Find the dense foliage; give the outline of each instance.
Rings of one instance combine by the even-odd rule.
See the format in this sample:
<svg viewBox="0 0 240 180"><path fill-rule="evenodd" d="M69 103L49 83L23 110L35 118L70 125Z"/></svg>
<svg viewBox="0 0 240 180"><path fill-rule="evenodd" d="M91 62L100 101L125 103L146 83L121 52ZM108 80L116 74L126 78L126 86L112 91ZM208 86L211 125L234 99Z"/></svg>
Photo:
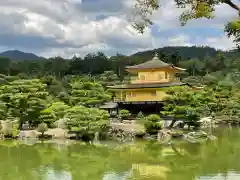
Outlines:
<svg viewBox="0 0 240 180"><path fill-rule="evenodd" d="M3 85L0 88L0 96L1 102L5 103L5 107L3 107L6 111L5 115L17 118L19 118L20 122L20 126L22 125L24 121L30 121L31 124L35 124L39 119L40 113L43 109L47 107L47 103L51 100L49 96L48 98L48 93L45 89L45 84L44 84L38 79L18 79Z"/></svg>
<svg viewBox="0 0 240 180"><path fill-rule="evenodd" d="M65 127L71 129L85 130L93 133L97 131L106 130L109 124L108 119L108 113L98 109L99 106L112 98L106 87L110 85L125 83L129 82L129 75L125 70L125 66L141 63L146 61L152 59L154 51L147 51L128 56L118 55L110 57L106 57L103 53L91 54L87 55L83 58L77 57L70 59L65 59L58 57L36 61L12 61L6 58L0 58L0 118L3 120L18 120L20 129L23 123L28 122L31 128L37 128L39 124L47 124L48 128L57 127ZM217 51L215 49L207 47L167 47L155 50L159 53L159 58L164 61L187 69L185 72L178 75L183 81L193 85L205 85L205 88L194 91L182 88L169 89L170 96L166 100L163 114L172 116L176 119L183 119L185 124L196 127L199 126L199 121L202 116L209 116L214 114L224 116L230 120L239 117L239 110L240 64L239 53L236 51L229 52ZM129 111L123 110L119 112L120 119L126 119L131 115ZM146 126L154 126L155 120L148 119ZM139 113L138 119L143 119L143 114ZM176 121L173 121L172 127Z"/></svg>
<svg viewBox="0 0 240 180"><path fill-rule="evenodd" d="M70 108L66 113L65 118L68 118L67 123L69 126L70 127L75 127L85 131L85 130L90 132L99 132L104 129L107 129L109 125L109 123L108 119L109 115L106 111L102 110L100 110L97 108L89 108L82 106L77 106Z"/></svg>
<svg viewBox="0 0 240 180"><path fill-rule="evenodd" d="M61 123L70 129L76 127L80 130L85 130L85 132L90 133L99 132L107 130L109 126L108 115L106 111L91 107L94 106L99 106L109 98L109 94L99 82L89 80L84 82L84 77L78 77L68 78L70 83L66 83L66 86L62 85L64 82L59 83L61 86L60 90L64 90L57 94L51 92L52 88L49 86L55 86L45 79L48 78L38 79L24 79L18 75L11 79L9 76L2 75L2 83L0 86L0 112L1 120L5 121L5 125L2 131L4 135L12 135L13 124L8 124L15 120L19 123L17 128L21 129L23 124L28 122L29 126L36 129L43 134L48 128L58 127ZM54 77L52 82L57 81ZM61 96L61 93L66 97Z"/></svg>
<svg viewBox="0 0 240 180"><path fill-rule="evenodd" d="M186 80L204 83L209 80L223 80L226 75L229 74L234 82L239 82L240 76L238 72L240 71L240 58L238 51L224 52L208 47L163 47L155 50L140 52L130 56L126 56L118 54L116 56L108 57L102 53L90 54L82 58L80 57L74 57L70 59L65 59L58 57L40 60L12 61L8 58L0 57L0 74L6 74L12 76L18 76L24 78L40 78L46 84L48 91L56 96L61 92L65 92L65 86L72 81L73 76L84 76L84 80L89 79L93 81L98 81L104 85L112 85L121 83L121 81L128 81L128 75L125 70L125 66L138 64L152 59L155 52L158 52L159 57L162 61L174 64L187 69L188 70L180 75L183 78L190 77ZM0 83L2 83L2 78L0 78Z"/></svg>
<svg viewBox="0 0 240 180"><path fill-rule="evenodd" d="M173 117L174 119L170 125L170 128L174 126L174 123L178 120L182 120L184 124L189 126L198 127L200 126L200 119L204 117L212 117L214 121L215 119L220 120L225 120L239 124L240 122L240 109L239 102L240 98L239 89L234 86L234 84L225 84L221 82L216 85L209 86L199 89L192 90L191 88L187 87L182 87L172 88L167 92L169 96L165 98L165 102L164 109L161 113Z"/></svg>

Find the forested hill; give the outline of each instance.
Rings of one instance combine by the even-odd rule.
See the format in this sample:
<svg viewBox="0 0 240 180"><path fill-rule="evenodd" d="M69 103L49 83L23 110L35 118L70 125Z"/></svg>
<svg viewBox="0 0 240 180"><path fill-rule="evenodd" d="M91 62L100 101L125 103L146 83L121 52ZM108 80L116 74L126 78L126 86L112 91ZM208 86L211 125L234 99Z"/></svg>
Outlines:
<svg viewBox="0 0 240 180"><path fill-rule="evenodd" d="M10 55L6 57L0 57L0 74L17 75L21 74L30 77L39 77L50 75L61 78L67 75L83 75L85 74L95 76L105 73L106 71L110 71L116 75L122 80L128 76L127 72L125 70L125 66L138 64L152 59L155 52L158 52L159 57L162 61L173 64L186 69L186 72L181 77L200 76L211 75L218 78L222 78L229 74L233 73L235 78L240 78L240 73L237 76L236 72L240 72L240 55L239 51L235 50L230 52L221 51L208 47L163 47L155 50L140 52L129 56L118 54L109 58L102 52L96 52L88 54L83 57L74 57L70 59L65 59L61 57L54 57L46 59L36 60L34 54L32 59L28 57L24 61L24 57L20 56L22 53L12 59Z"/></svg>
<svg viewBox="0 0 240 180"><path fill-rule="evenodd" d="M27 53L16 50L10 50L8 51L7 51L0 53L0 57L6 57L12 60L20 61L25 60L41 60L45 58L41 57L40 57L32 53Z"/></svg>
<svg viewBox="0 0 240 180"><path fill-rule="evenodd" d="M165 47L151 50L147 51L138 52L130 56L139 56L148 58L150 57L156 52L159 54L173 54L171 53L177 54L182 57L182 59L188 60L187 59L195 58L202 59L206 56L214 57L219 53L225 54L227 56L239 56L240 54L240 52L236 50L225 52L227 51L217 50L215 48L204 46L193 46L189 47L185 46L167 46L169 47Z"/></svg>
<svg viewBox="0 0 240 180"><path fill-rule="evenodd" d="M190 47L184 46L167 46L165 47L164 47L147 51L144 51L138 52L129 56L129 58L135 57L139 57L141 59L147 60L153 56L153 54L157 52L160 56L163 55L167 55L174 54L180 56L181 56L182 60L185 60L195 58L202 59L206 56L213 57L220 53L225 55L228 56L236 57L240 55L240 52L236 50L225 52L227 51L216 50L215 48L204 46L194 46ZM27 60L43 60L44 58L31 53L22 52L17 50L11 50L0 53L0 57L4 57L8 58L12 60L20 61Z"/></svg>

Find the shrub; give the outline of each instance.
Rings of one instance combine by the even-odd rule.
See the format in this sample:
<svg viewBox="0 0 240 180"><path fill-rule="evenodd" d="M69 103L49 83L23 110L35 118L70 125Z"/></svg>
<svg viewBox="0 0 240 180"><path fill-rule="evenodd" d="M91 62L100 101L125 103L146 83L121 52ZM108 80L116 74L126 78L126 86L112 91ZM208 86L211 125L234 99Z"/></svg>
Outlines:
<svg viewBox="0 0 240 180"><path fill-rule="evenodd" d="M131 114L128 110L124 109L122 109L121 111L120 109L119 115L121 119L125 119L129 117Z"/></svg>
<svg viewBox="0 0 240 180"><path fill-rule="evenodd" d="M5 138L14 138L18 136L20 131L18 129L19 125L19 121L17 120L15 120L11 119L13 120L8 120L4 121L1 123L0 124L0 129L3 134Z"/></svg>
<svg viewBox="0 0 240 180"><path fill-rule="evenodd" d="M13 127L12 121L8 120L7 120L5 121L4 122L2 128L2 132L5 137L12 137Z"/></svg>
<svg viewBox="0 0 240 180"><path fill-rule="evenodd" d="M110 128L109 121L109 115L107 111L98 109L99 108L89 108L82 106L74 106L68 110L65 116L66 120L67 118L67 122L66 122L68 127L71 131L75 131L77 140L81 138L84 141L92 141L94 137L94 133L97 132L101 133L108 132L109 126Z"/></svg>
<svg viewBox="0 0 240 180"><path fill-rule="evenodd" d="M190 128L191 126L195 129L199 129L201 124L200 121L200 117L199 113L198 113L195 111L189 111L186 117L187 121L186 119L186 123Z"/></svg>
<svg viewBox="0 0 240 180"><path fill-rule="evenodd" d="M67 129L67 123L68 119L66 118L62 118L54 122L55 127L63 129Z"/></svg>
<svg viewBox="0 0 240 180"><path fill-rule="evenodd" d="M146 132L151 135L157 135L158 131L162 129L163 123L163 122L159 115L155 114L154 114L147 116L145 119L144 127Z"/></svg>
<svg viewBox="0 0 240 180"><path fill-rule="evenodd" d="M141 111L137 114L136 118L139 120L143 119L144 117L143 113Z"/></svg>
<svg viewBox="0 0 240 180"><path fill-rule="evenodd" d="M45 133L48 129L47 124L46 123L42 123L38 125L37 131L41 133L41 136L44 136L44 131Z"/></svg>
<svg viewBox="0 0 240 180"><path fill-rule="evenodd" d="M67 120L67 122L66 122L69 129L71 129L71 127L77 127L81 129L79 130L85 130L91 132L89 131L97 132L108 129L109 125L109 115L107 111L98 109L99 108L89 108L82 106L75 106L70 109L67 112L64 118L68 119Z"/></svg>
<svg viewBox="0 0 240 180"><path fill-rule="evenodd" d="M81 128L79 127L70 127L70 131L75 131L76 132L81 130Z"/></svg>

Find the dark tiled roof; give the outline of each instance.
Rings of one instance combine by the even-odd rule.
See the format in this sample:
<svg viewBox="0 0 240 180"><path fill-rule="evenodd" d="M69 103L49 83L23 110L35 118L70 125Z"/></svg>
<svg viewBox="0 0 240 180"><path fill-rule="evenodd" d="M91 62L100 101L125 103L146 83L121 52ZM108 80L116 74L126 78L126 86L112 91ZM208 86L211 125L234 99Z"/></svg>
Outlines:
<svg viewBox="0 0 240 180"><path fill-rule="evenodd" d="M158 58L158 54L156 53L152 60L136 65L131 66L127 66L126 69L150 69L163 68L167 67L181 70L186 70L181 68L177 67L176 67L171 64L166 63L162 61Z"/></svg>
<svg viewBox="0 0 240 180"><path fill-rule="evenodd" d="M156 53L152 60L136 65L132 66L128 66L125 68L130 69L145 69L158 68L169 67L173 65L164 62L160 60L159 59L157 54Z"/></svg>
<svg viewBox="0 0 240 180"><path fill-rule="evenodd" d="M166 83L151 83L147 84L149 83L141 84L130 84L122 85L110 86L107 88L114 89L131 89L146 88L159 88L163 87L162 88L166 87L177 86L187 85L186 83L178 82L170 82Z"/></svg>

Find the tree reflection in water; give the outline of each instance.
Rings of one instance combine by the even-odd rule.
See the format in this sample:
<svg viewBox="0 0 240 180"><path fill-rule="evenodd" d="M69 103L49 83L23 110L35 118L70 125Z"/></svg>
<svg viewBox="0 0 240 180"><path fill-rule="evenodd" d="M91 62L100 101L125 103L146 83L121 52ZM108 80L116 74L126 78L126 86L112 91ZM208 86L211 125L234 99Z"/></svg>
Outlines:
<svg viewBox="0 0 240 180"><path fill-rule="evenodd" d="M146 180L177 180L181 179L186 180L221 180L225 179L230 180L240 179L240 152L240 134L239 130L222 130L217 132L218 139L215 141L209 141L197 144L191 144L180 141L173 142L173 144L165 146L156 142L146 141L138 141L132 144L108 145L99 145L93 146L80 143L65 144L43 143L37 143L32 145L28 145L18 141L2 141L0 145L0 168L1 174L0 179L9 180L95 180L129 180L133 179Z"/></svg>

